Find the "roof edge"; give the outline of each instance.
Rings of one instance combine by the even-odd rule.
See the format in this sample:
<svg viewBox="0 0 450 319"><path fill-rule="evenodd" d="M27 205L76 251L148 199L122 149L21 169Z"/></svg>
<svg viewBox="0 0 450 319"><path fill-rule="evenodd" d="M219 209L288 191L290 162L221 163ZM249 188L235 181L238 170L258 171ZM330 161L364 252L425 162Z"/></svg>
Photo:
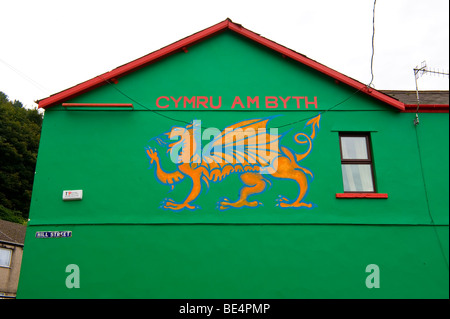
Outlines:
<svg viewBox="0 0 450 319"><path fill-rule="evenodd" d="M183 48L226 29L230 20L227 17L227 19L217 24L189 36L162 48L114 69L110 71L97 76L91 79L43 99L37 101L38 105L38 108L48 108L100 86L110 83L108 81L119 78L151 63L183 49Z"/></svg>
<svg viewBox="0 0 450 319"><path fill-rule="evenodd" d="M449 113L449 104L419 104L419 108L417 104L405 104L405 111L403 112L410 113Z"/></svg>
<svg viewBox="0 0 450 319"><path fill-rule="evenodd" d="M401 111L405 111L405 104L400 101L347 76L321 64L303 55L251 31L236 23L235 23L228 18L223 21L151 53L110 71L43 99L37 101L39 108L47 109L69 99L84 93L100 86L107 84L111 81L121 77L176 52L188 46L205 39L226 29L228 29L260 44L278 52L283 55L299 62L333 78L391 106Z"/></svg>

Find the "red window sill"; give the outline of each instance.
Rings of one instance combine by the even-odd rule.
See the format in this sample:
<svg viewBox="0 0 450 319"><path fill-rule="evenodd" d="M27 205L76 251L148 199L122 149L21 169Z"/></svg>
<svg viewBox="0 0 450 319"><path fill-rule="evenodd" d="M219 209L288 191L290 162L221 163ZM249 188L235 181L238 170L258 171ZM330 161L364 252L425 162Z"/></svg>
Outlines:
<svg viewBox="0 0 450 319"><path fill-rule="evenodd" d="M388 194L384 193L336 193L336 198L373 198L384 199L388 198Z"/></svg>

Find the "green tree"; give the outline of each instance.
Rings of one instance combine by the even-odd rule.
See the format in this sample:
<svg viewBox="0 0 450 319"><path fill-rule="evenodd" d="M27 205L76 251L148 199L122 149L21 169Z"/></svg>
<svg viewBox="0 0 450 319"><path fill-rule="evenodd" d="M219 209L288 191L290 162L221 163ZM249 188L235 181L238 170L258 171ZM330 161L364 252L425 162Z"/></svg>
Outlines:
<svg viewBox="0 0 450 319"><path fill-rule="evenodd" d="M42 122L42 116L36 109L25 109L20 101L10 101L5 93L0 92L0 219L9 220L15 222L25 222L28 218L31 195L38 149Z"/></svg>

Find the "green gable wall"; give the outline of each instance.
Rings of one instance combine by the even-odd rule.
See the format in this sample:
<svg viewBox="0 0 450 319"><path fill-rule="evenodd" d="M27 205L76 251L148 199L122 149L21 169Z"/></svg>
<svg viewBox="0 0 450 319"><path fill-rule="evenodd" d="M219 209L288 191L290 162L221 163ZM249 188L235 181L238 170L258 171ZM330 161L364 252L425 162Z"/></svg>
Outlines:
<svg viewBox="0 0 450 319"><path fill-rule="evenodd" d="M401 112L319 73L230 32L224 32L144 68L120 78L118 84L107 84L65 102L76 103L133 103L135 110L69 110L58 105L45 111L18 295L19 298L448 298L448 144L448 114L420 114L420 126L413 126L414 114ZM310 133L305 123L321 112L322 116L311 154L299 164L315 173L305 200L318 205L312 209L279 209L275 200L281 194L294 200L299 190L294 182L274 179L264 193L252 196L264 204L260 207L218 211L217 202L224 196L236 201L241 185L238 174L232 174L219 183L211 182L208 191L205 186L195 203L202 208L194 210L170 211L158 208L166 197L181 202L191 190L189 179L181 182L169 193L170 187L158 183L145 151L148 146L158 149L162 167L171 172L176 169L162 148L150 139L176 126L184 126L193 119L201 120L203 127L224 128L239 121L276 115L270 122L270 127L279 127L279 133L286 133L280 143L301 154L306 149L292 140L297 132ZM375 181L378 193L388 193L388 199L335 199L343 190L338 133L343 132L370 132L374 159ZM157 108L155 102L159 96L213 96L215 105L222 98L222 108ZM310 102L317 96L317 108L297 108L292 98L284 109L281 99L278 108L266 109L264 103L265 96L307 96ZM67 289L65 267L76 263L80 268L81 288ZM380 267L381 287L368 289L365 284L368 264L376 264ZM236 96L260 97L260 108L230 108ZM72 230L71 238L34 239L36 231ZM83 189L83 201L62 202L62 191Z"/></svg>

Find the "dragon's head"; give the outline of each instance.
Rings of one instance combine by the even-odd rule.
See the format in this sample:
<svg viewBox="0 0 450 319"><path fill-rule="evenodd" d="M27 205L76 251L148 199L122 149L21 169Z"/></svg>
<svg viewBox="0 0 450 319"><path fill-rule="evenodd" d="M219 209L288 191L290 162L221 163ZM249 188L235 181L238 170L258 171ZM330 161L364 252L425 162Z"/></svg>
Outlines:
<svg viewBox="0 0 450 319"><path fill-rule="evenodd" d="M167 153L169 153L171 157L175 154L177 155L181 155L184 153L192 154L196 148L195 143L195 138L193 138L196 130L192 129L198 125L192 122L184 127L180 126L174 126L169 130L153 138L158 144L162 146L167 147ZM189 152L186 152L186 148L189 148Z"/></svg>

